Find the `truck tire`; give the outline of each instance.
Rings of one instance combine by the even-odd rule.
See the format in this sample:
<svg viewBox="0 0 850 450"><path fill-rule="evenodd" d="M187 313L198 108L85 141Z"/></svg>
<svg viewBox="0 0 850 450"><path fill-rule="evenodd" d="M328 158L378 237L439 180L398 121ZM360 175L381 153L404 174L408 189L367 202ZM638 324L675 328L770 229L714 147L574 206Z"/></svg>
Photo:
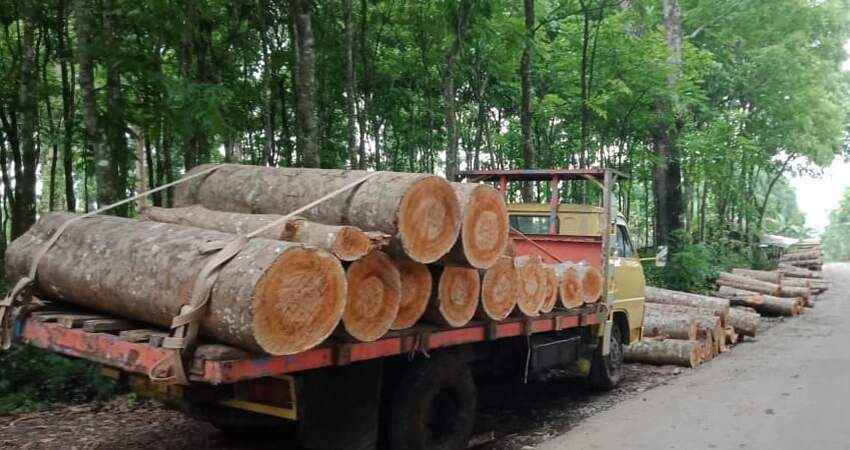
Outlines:
<svg viewBox="0 0 850 450"><path fill-rule="evenodd" d="M602 355L602 346L600 345L594 353L588 378L589 382L594 388L602 390L608 390L612 389L618 385L622 376L623 348L622 332L619 326L615 325L611 328L610 341L610 350L608 355Z"/></svg>
<svg viewBox="0 0 850 450"><path fill-rule="evenodd" d="M391 450L456 450L465 448L473 430L476 410L477 393L473 378L468 367L456 357L446 354L418 360L409 365L396 381L388 407L386 423L388 445Z"/></svg>

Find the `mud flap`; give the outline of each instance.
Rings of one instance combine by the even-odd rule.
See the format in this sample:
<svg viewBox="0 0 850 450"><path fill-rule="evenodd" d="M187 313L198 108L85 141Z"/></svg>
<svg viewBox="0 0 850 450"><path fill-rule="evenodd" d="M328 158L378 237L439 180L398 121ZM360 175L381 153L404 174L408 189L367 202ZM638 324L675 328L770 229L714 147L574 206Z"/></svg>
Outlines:
<svg viewBox="0 0 850 450"><path fill-rule="evenodd" d="M356 363L348 366L328 368L302 373L298 377L299 425L299 442L305 449L333 449L372 450L377 448L379 433L379 411L382 373L382 360L374 360Z"/></svg>
<svg viewBox="0 0 850 450"><path fill-rule="evenodd" d="M603 333L601 354L606 357L610 352L611 330L614 325L613 320L610 319L605 322L605 328Z"/></svg>

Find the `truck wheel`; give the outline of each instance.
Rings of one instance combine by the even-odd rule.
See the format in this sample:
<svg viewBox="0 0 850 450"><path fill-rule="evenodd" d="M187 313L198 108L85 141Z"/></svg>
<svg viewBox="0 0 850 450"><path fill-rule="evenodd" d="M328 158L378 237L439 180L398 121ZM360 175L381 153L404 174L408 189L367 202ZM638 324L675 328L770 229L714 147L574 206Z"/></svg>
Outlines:
<svg viewBox="0 0 850 450"><path fill-rule="evenodd" d="M465 448L472 432L475 418L477 393L470 370L463 362L450 355L440 355L427 359L421 359L408 366L395 384L386 417L387 433L389 448L396 450L455 450Z"/></svg>
<svg viewBox="0 0 850 450"><path fill-rule="evenodd" d="M612 389L618 385L622 376L623 349L622 338L622 334L619 326L615 325L611 328L610 341L610 350L608 355L603 356L601 346L595 351L591 365L591 369L588 378L591 385L597 389L608 390Z"/></svg>

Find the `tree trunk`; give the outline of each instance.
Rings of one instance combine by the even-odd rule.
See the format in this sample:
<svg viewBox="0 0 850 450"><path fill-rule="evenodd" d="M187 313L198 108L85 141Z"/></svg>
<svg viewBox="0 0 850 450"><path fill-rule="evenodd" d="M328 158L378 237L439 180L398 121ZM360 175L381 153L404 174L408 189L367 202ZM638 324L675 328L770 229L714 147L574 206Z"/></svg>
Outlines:
<svg viewBox="0 0 850 450"><path fill-rule="evenodd" d="M782 297L802 297L807 299L811 297L811 291L809 288L793 287L786 287L773 283L766 282L727 273L721 273L719 278L717 284L721 286L728 286L751 291Z"/></svg>
<svg viewBox="0 0 850 450"><path fill-rule="evenodd" d="M534 0L524 0L525 40L520 69L521 81L521 138L522 152L525 168L533 168L537 166L532 134L532 126L533 114L531 102L532 96L533 52L535 28ZM532 200L531 183L523 183L523 200L528 202Z"/></svg>
<svg viewBox="0 0 850 450"><path fill-rule="evenodd" d="M360 5L360 33L359 40L361 80L361 100L362 106L358 112L359 141L358 144L358 156L359 162L358 169L365 170L367 167L366 142L368 137L368 108L370 99L369 94L369 78L368 57L369 53L367 43L368 6L367 0L361 0Z"/></svg>
<svg viewBox="0 0 850 450"><path fill-rule="evenodd" d="M35 36L37 27L36 18L36 4L25 6L26 18L23 22L23 34L20 44L20 61L18 69L17 113L20 117L20 149L12 148L15 158L14 203L12 203L12 238L22 235L36 220L36 171L39 154L36 142L37 103L36 48Z"/></svg>
<svg viewBox="0 0 850 450"><path fill-rule="evenodd" d="M701 352L699 342L695 341L668 339L663 340L645 339L624 347L623 352L624 361L656 365L676 365L686 367L693 368L699 365L701 361Z"/></svg>
<svg viewBox="0 0 850 450"><path fill-rule="evenodd" d="M739 308L732 308L730 311L730 324L737 333L746 336L755 337L761 316L758 313Z"/></svg>
<svg viewBox="0 0 850 450"><path fill-rule="evenodd" d="M432 296L433 282L432 276L428 266L405 258L394 258L395 265L400 274L401 280L401 298L398 313L390 328L395 331L412 327L420 320L426 309Z"/></svg>
<svg viewBox="0 0 850 450"><path fill-rule="evenodd" d="M763 294L730 287L728 286L720 286L718 290L713 294L718 297L728 299L731 306L752 306L762 304L765 302Z"/></svg>
<svg viewBox="0 0 850 450"><path fill-rule="evenodd" d="M768 271L734 268L731 274L768 282L781 285L783 281L783 273L776 271Z"/></svg>
<svg viewBox="0 0 850 450"><path fill-rule="evenodd" d="M488 185L469 183L451 183L453 189L457 196L461 211L461 226L460 237L451 250L440 262L444 264L454 264L467 265L474 268L485 269L491 267L503 253L508 240L509 228L508 216L504 198L501 193Z"/></svg>
<svg viewBox="0 0 850 450"><path fill-rule="evenodd" d="M476 313L478 319L503 320L511 314L516 306L519 293L519 287L520 281L512 257L501 256L493 266L483 271L481 291L481 300Z"/></svg>
<svg viewBox="0 0 850 450"><path fill-rule="evenodd" d="M717 294L728 297L734 297L741 300L729 300L739 306L746 306L751 308L766 316L795 316L800 313L803 303L805 303L805 299L792 297L786 298L739 289L731 288L727 286L721 286ZM747 295L752 296L749 301L745 300Z"/></svg>
<svg viewBox="0 0 850 450"><path fill-rule="evenodd" d="M697 328L695 320L685 313L677 312L672 313L647 310L645 315L643 324L644 328L644 336L651 337L663 337L676 339L691 340L696 339Z"/></svg>
<svg viewBox="0 0 850 450"><path fill-rule="evenodd" d="M323 202L302 214L306 219L327 224L348 224L365 230L385 232L395 238L389 249L396 253L404 253L417 262L428 263L434 262L447 253L455 243L459 232L460 214L457 197L450 184L438 177L429 175L385 172L368 180L350 191ZM235 165L223 165L216 171L178 186L175 193L177 206L197 204L216 210L245 213L276 214L287 214L329 193L366 176L368 172L324 169L273 168ZM207 169L211 166L202 166L188 174Z"/></svg>
<svg viewBox="0 0 850 450"><path fill-rule="evenodd" d="M542 262L539 256L533 254L515 257L514 262L519 281L519 290L517 303L518 311L523 315L531 317L538 316L541 308L546 299L546 285L547 283L545 270Z"/></svg>
<svg viewBox="0 0 850 450"><path fill-rule="evenodd" d="M75 125L75 102L74 79L73 53L68 44L68 14L65 0L60 0L58 14L60 18L59 39L59 51L62 92L62 108L64 137L63 138L63 162L66 205L66 209L72 212L76 210L76 197L74 187L73 146L73 137Z"/></svg>
<svg viewBox="0 0 850 450"><path fill-rule="evenodd" d="M294 18L294 42L296 50L296 72L295 87L297 132L296 137L297 145L302 156L301 162L304 167L320 167L320 153L318 141L317 91L315 41L313 34L310 7L306 0L290 0L291 13Z"/></svg>
<svg viewBox="0 0 850 450"><path fill-rule="evenodd" d="M821 279L823 274L819 271L815 271L797 267L790 264L784 263L780 263L777 270L783 273L785 277L803 278L816 279Z"/></svg>
<svg viewBox="0 0 850 450"><path fill-rule="evenodd" d="M131 155L128 148L127 137L128 128L125 119L125 101L121 87L121 73L119 69L120 65L116 63L120 49L115 36L119 31L114 28L118 25L114 22L116 13L112 0L103 0L103 33L106 37L107 53L103 56L106 61L105 102L105 114L100 116L105 130L108 164L106 168L100 167L101 178L96 179L99 187L104 182L110 186L104 193L109 193L109 198L104 197L98 199L99 207L124 199L127 195L127 181L129 177ZM125 217L129 215L129 205L125 204L114 208L111 213L120 216ZM98 158L98 165L102 164L103 160Z"/></svg>
<svg viewBox="0 0 850 450"><path fill-rule="evenodd" d="M704 308L708 308L714 311L721 318L722 326L726 324L728 320L729 310L729 301L725 299L656 288L656 287L647 286L645 290L645 300L649 303L658 303L672 305L679 305Z"/></svg>
<svg viewBox="0 0 850 450"><path fill-rule="evenodd" d="M383 252L376 251L353 263L347 268L346 275L348 288L346 305L342 319L343 327L346 333L358 340L368 342L381 338L390 328L397 316L401 300L402 290L401 277L392 259Z"/></svg>
<svg viewBox="0 0 850 450"><path fill-rule="evenodd" d="M327 225L309 221L295 216L284 223L269 229L257 236L262 238L302 243L327 251L343 261L354 261L363 257L373 250L387 244L388 236L381 233L366 233L355 227L347 226ZM177 208L146 208L140 212L140 218L160 222L200 228L242 235L250 233L280 220L283 216L271 214L251 214L233 213L210 210L198 205Z"/></svg>
<svg viewBox="0 0 850 450"><path fill-rule="evenodd" d="M343 0L344 6L345 22L345 48L346 70L346 89L347 111L347 144L349 163L350 168L354 169L362 167L358 161L357 136L357 117L356 98L358 92L354 59L354 42L353 11L352 0Z"/></svg>
<svg viewBox="0 0 850 450"><path fill-rule="evenodd" d="M455 93L455 69L459 58L463 50L464 35L466 31L471 0L461 0L453 19L452 30L454 40L451 48L446 58L446 62L443 74L443 93L445 105L445 125L447 142L446 159L446 178L450 181L454 181L459 168L458 153L458 135L456 127Z"/></svg>
<svg viewBox="0 0 850 450"><path fill-rule="evenodd" d="M203 250L211 241L231 241L232 235L192 228L104 216L95 216L72 223L39 263L36 290L37 294L128 318L167 327L189 297L199 272L210 257ZM327 253L296 244L259 239L249 241L239 255L222 267L211 293L207 313L202 316L200 330L203 335L249 350L278 354L291 354L309 349L323 341L337 326L345 305L345 275L339 262ZM46 214L28 233L10 244L5 272L15 281L28 273L31 264L43 245L61 225L76 216L65 213Z"/></svg>
<svg viewBox="0 0 850 450"><path fill-rule="evenodd" d="M425 313L425 317L432 322L453 327L460 327L466 325L472 318L477 310L480 296L481 280L478 270L454 266L441 267L437 266L431 266L433 276L437 285Z"/></svg>

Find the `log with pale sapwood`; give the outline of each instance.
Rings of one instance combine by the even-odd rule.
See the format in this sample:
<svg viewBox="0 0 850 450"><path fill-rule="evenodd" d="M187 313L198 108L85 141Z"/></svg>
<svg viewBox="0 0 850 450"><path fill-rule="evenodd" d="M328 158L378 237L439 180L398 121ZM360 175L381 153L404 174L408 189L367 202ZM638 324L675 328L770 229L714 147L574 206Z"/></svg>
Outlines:
<svg viewBox="0 0 850 450"><path fill-rule="evenodd" d="M302 243L317 247L330 252L343 261L354 261L364 256L374 249L389 244L390 236L379 232L364 232L358 228L350 226L328 225L312 222L299 217L294 217L283 223L279 224L259 234L258 237ZM184 207L172 208L149 207L140 211L140 218L159 222L190 226L229 233L244 235L279 221L284 216L273 214L249 214L210 210L199 205L193 205Z"/></svg>
<svg viewBox="0 0 850 450"><path fill-rule="evenodd" d="M62 235L39 262L35 290L37 294L126 318L168 327L189 298L199 272L210 258L209 243L232 241L235 235L183 226L105 216L96 216L78 220L68 225ZM249 240L239 254L221 267L211 292L206 313L200 320L200 334L247 350L275 354L292 354L312 348L329 336L338 325L346 303L346 274L337 259L325 251L293 243L258 238ZM30 265L45 243L61 225L77 216L65 213L48 213L26 233L11 243L6 254L6 273L12 283L29 272Z"/></svg>
<svg viewBox="0 0 850 450"><path fill-rule="evenodd" d="M656 365L675 365L693 368L701 363L701 355L700 342L688 340L666 339L659 339L647 338L623 347L623 353L624 361Z"/></svg>
<svg viewBox="0 0 850 450"><path fill-rule="evenodd" d="M645 290L645 298L647 303L656 303L706 308L712 309L719 318L724 326L727 323L730 305L728 300L721 298L713 297L670 290L647 286Z"/></svg>
<svg viewBox="0 0 850 450"><path fill-rule="evenodd" d="M417 262L430 263L437 261L451 249L457 240L460 229L460 208L457 196L450 183L436 176L410 173L381 172L368 179L345 195L340 195L327 200L300 214L308 220L331 225L350 225L365 230L387 233L395 238L386 250L405 254ZM215 210L255 214L287 214L334 191L369 176L370 172L353 170L281 168L225 164L205 176L190 180L175 187L175 206L186 206L197 204ZM201 165L187 172L186 176L210 169L212 165Z"/></svg>
<svg viewBox="0 0 850 450"><path fill-rule="evenodd" d="M653 310L647 309L644 319L644 336L653 337L667 337L675 339L679 339L692 340L696 338L697 330L696 321L688 314L681 312L672 312Z"/></svg>
<svg viewBox="0 0 850 450"><path fill-rule="evenodd" d="M818 250L808 250L806 251L794 252L783 254L785 255L780 256L780 262L787 262L805 260L811 260L818 259L822 258L822 253Z"/></svg>
<svg viewBox="0 0 850 450"><path fill-rule="evenodd" d="M460 236L450 252L439 261L443 264L450 264L467 265L475 268L484 269L491 267L504 252L508 242L509 224L506 204L503 196L500 192L488 185L471 183L451 183L451 187L457 195L461 214L461 227Z"/></svg>
<svg viewBox="0 0 850 450"><path fill-rule="evenodd" d="M517 306L518 311L522 314L533 317L539 315L540 310L546 299L546 286L547 282L545 269L541 259L538 255L522 255L514 258L514 264L517 271L519 282L519 288Z"/></svg>
<svg viewBox="0 0 850 450"><path fill-rule="evenodd" d="M483 271L480 302L475 315L480 319L503 320L511 314L516 306L519 293L520 282L512 257L502 256L489 268Z"/></svg>
<svg viewBox="0 0 850 450"><path fill-rule="evenodd" d="M733 296L743 297L747 293L754 296L758 296L759 301L747 303L743 302L735 302L737 306L748 306L758 311L761 315L773 317L780 316L787 316L789 317L798 315L805 300L801 298L785 298L738 289L721 286L716 293L718 296L727 298Z"/></svg>
<svg viewBox="0 0 850 450"><path fill-rule="evenodd" d="M546 278L546 287L545 300L540 309L540 313L548 313L552 311L557 304L559 288L558 278L554 269L550 267L544 267Z"/></svg>
<svg viewBox="0 0 850 450"><path fill-rule="evenodd" d="M816 259L796 260L788 261L789 264L796 267L805 268L811 270L820 270L824 262L822 258Z"/></svg>
<svg viewBox="0 0 850 450"><path fill-rule="evenodd" d="M430 266L436 285L430 301L425 313L425 317L432 322L453 327L460 327L466 325L472 318L477 310L480 296L481 282L479 271L471 268L456 266Z"/></svg>
<svg viewBox="0 0 850 450"><path fill-rule="evenodd" d="M728 273L721 273L716 283L721 286L728 286L736 288L765 294L780 297L802 297L806 298L811 297L811 291L809 288L791 287L785 287L776 284Z"/></svg>
<svg viewBox="0 0 850 450"><path fill-rule="evenodd" d="M400 273L391 257L380 251L374 251L368 255L350 264L346 271L348 289L347 302L342 319L344 331L357 340L367 342L377 340L389 331L397 317L401 301L402 287Z"/></svg>
<svg viewBox="0 0 850 450"><path fill-rule="evenodd" d="M727 299L732 306L750 306L764 304L764 299L763 294L755 292L734 288L727 286L719 286L718 290L713 293L714 296Z"/></svg>
<svg viewBox="0 0 850 450"><path fill-rule="evenodd" d="M773 271L768 271L745 269L736 268L732 270L732 274L745 277L777 284L782 284L783 279L783 275L781 272Z"/></svg>
<svg viewBox="0 0 850 450"><path fill-rule="evenodd" d="M724 323L721 319L722 312L712 308L698 307L676 304L650 303L646 303L646 310L647 314L653 313L660 314L685 314L695 321L696 327L696 338L703 339L710 335L713 343L716 347L716 353L725 349L722 344ZM728 309L724 312L728 315Z"/></svg>
<svg viewBox="0 0 850 450"><path fill-rule="evenodd" d="M401 296L398 313L390 328L394 330L407 329L416 324L422 316L429 303L432 294L433 284L432 276L428 266L403 257L397 257L393 259L396 268L399 272L401 283Z"/></svg>
<svg viewBox="0 0 850 450"><path fill-rule="evenodd" d="M760 315L754 310L750 308L740 308L736 307L731 309L730 310L730 320L729 324L734 328L737 333L743 336L755 337L760 319Z"/></svg>
<svg viewBox="0 0 850 450"><path fill-rule="evenodd" d="M806 278L818 279L822 279L822 272L797 267L790 264L784 263L779 263L777 270L783 273L785 277Z"/></svg>
<svg viewBox="0 0 850 450"><path fill-rule="evenodd" d="M583 261L577 263L568 261L557 264L551 264L550 267L554 269L558 280L559 286L558 292L561 304L567 308L572 308L600 301L603 288L603 278L600 270Z"/></svg>

